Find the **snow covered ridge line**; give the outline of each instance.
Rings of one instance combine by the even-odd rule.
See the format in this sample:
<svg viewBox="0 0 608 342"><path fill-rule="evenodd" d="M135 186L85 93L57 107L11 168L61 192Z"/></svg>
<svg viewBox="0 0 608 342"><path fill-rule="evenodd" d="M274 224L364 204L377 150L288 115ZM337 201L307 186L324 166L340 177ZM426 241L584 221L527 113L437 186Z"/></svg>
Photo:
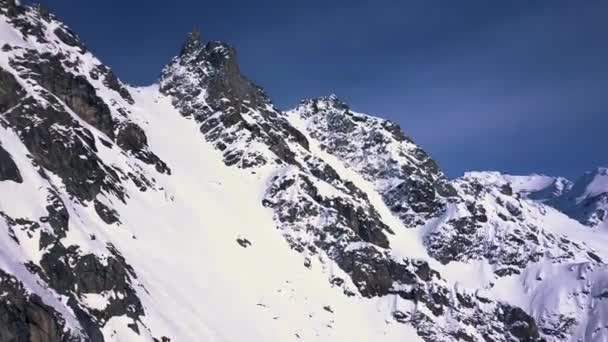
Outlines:
<svg viewBox="0 0 608 342"><path fill-rule="evenodd" d="M449 182L432 159L401 132L398 126L388 121L351 111L348 106L333 96L303 101L296 109L286 113L292 123L318 142L321 149L343 161L347 167L358 171L364 178L373 183L375 190L381 194L384 202L406 227L414 228L432 219L436 220L435 224L427 227L426 245L431 255L443 263L482 258L488 259L495 269L497 276L517 273L531 262L538 261L541 256L563 261L577 254L586 255L577 244L561 244L558 238L543 229L540 214L533 208L528 209L527 204L514 197L508 181L503 181L497 192L488 177L467 177Z"/></svg>
<svg viewBox="0 0 608 342"><path fill-rule="evenodd" d="M393 309L390 313L392 320L414 326L420 336L429 341L448 340L458 338L506 340L512 338L534 340L540 339L535 323L525 312L509 305L486 300L481 305L473 295L462 291L452 291L436 272L425 261L403 257L394 257L389 240L390 235L400 235L405 229L399 225L397 231L391 229L384 223L366 194L354 182L344 180L340 174L320 156L313 153L308 138L290 124L282 113L277 112L267 96L239 73L234 50L225 44L214 42L203 44L194 33L188 39L180 53L163 72L159 90L170 97L183 116L194 119L205 139L223 154L224 162L227 166L236 166L263 175L269 167L274 170L266 180L268 184L262 204L273 210L275 222L292 248L305 256L303 266L309 268L317 266L330 273L328 284L340 288L346 296L375 298L392 297L408 303L403 309ZM422 165L436 170L433 162L427 158ZM436 177L443 186L449 188L439 172ZM481 325L482 321L488 324L472 332L471 325ZM421 150L417 149L419 159L426 154ZM243 247L248 246L247 240L241 239ZM401 134L397 129L393 134Z"/></svg>
<svg viewBox="0 0 608 342"><path fill-rule="evenodd" d="M43 8L20 7L13 1L0 0L0 113L0 340L35 341L362 341L506 341L577 340L600 341L606 338L603 291L606 252L563 233L582 227L552 209L518 197L510 187L489 185L474 179L447 180L435 162L392 122L353 112L335 96L305 101L295 112L279 113L263 90L240 73L234 49L223 42L202 42L198 33L190 34L179 54L163 70L159 84L144 88L127 87L88 51L76 35Z"/></svg>
<svg viewBox="0 0 608 342"><path fill-rule="evenodd" d="M510 183L515 192L527 198L547 204L559 210L570 217L592 228L608 228L608 168L600 167L592 171L586 173L573 182L565 178L540 175L518 176L508 175L495 172L468 172L464 177L475 178L487 184Z"/></svg>
<svg viewBox="0 0 608 342"><path fill-rule="evenodd" d="M165 163L147 148L146 139L142 129L128 118L128 109L133 103L130 94L110 70L89 53L76 36L50 13L41 8L22 7L11 1L1 1L0 6L0 25L2 40L0 64L2 127L1 142L3 154L2 180L2 193L6 194L0 201L0 225L7 234L0 240L3 252L0 268L18 278L4 277L3 284L20 297L4 297L2 305L2 340L27 340L54 341L83 340L104 341L103 328L116 317L124 317L133 331L148 335L148 329L141 319L145 312L140 298L145 292L133 269L110 240L93 227L102 225L108 227L120 225L120 218L111 203L128 202L130 189L147 190L155 187L154 174L170 172ZM87 295L110 293L104 305L91 306L85 299Z"/></svg>
<svg viewBox="0 0 608 342"><path fill-rule="evenodd" d="M322 149L344 161L348 166L363 174L366 179L375 183L376 190L382 195L386 203L402 220L408 227L414 227L423 223L430 218L436 217L446 209L445 201L456 193L446 179L436 163L429 156L401 131L400 127L394 123L367 115L354 112L334 95L333 96L302 101L298 107L286 114L293 124L310 135L312 139L318 140Z"/></svg>
<svg viewBox="0 0 608 342"><path fill-rule="evenodd" d="M405 139L393 123L364 114L354 112L345 104L332 96L304 101L286 114L292 124L307 134L311 144L339 159L347 168L355 170L364 177L381 196L382 200L407 228L421 231L426 249L430 255L450 270L455 262L471 264L481 262L488 265L481 270L482 275L472 287L498 289L518 278L527 283L529 269L538 263L544 263L562 271L565 278L570 275L559 265L580 263L605 271L603 260L606 256L597 249L586 245L586 239L571 239L564 235L565 230L553 231L554 226L564 224L555 222L555 213L543 205L526 200L527 195L544 189L531 181L543 182L545 187L553 183L561 183L565 189L569 185L562 179L555 180L533 175L528 181L494 173L472 173L448 183L434 162L409 139ZM595 314L588 307L579 312L570 312L568 306L543 310L544 304L538 302L532 307L528 302L532 297L506 295L497 293L498 297L528 308L538 321L540 330L547 339L562 340L581 334L587 339L601 339L605 332L587 334L581 331L591 329L585 316ZM587 291L575 288L562 289L572 296L591 297ZM557 300L558 292L548 291L548 301ZM545 283L545 279L539 277L538 284ZM564 320L570 321L565 325L560 324Z"/></svg>

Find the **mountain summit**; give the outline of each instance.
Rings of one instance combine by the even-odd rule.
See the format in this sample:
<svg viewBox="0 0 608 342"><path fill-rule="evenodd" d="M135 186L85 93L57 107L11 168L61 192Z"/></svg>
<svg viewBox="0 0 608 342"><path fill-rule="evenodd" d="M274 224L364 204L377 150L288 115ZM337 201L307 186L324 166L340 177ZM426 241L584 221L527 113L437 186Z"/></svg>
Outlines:
<svg viewBox="0 0 608 342"><path fill-rule="evenodd" d="M180 53L180 56L182 56L195 53L200 50L202 44L201 41L201 36L199 31L197 30L193 30L193 31L189 33L185 42L184 43Z"/></svg>
<svg viewBox="0 0 608 342"><path fill-rule="evenodd" d="M453 181L445 177L439 165L393 122L355 111L335 95L302 101L294 110L278 111L265 91L241 73L235 49L223 42L203 42L198 31L189 34L181 50L162 71L158 83L147 87L129 87L87 49L78 36L45 9L0 0L0 257L0 341L72 342L79 341L447 341L604 341L608 338L606 290L608 250L604 231L587 227L605 219L606 169L602 169L574 183L538 176L525 178L485 172L470 173Z"/></svg>

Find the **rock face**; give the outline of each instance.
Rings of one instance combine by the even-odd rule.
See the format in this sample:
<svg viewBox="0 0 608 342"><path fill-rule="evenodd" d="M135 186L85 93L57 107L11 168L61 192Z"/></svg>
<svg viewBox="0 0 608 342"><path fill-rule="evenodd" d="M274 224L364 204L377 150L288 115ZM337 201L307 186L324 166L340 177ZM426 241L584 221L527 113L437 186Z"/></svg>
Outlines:
<svg viewBox="0 0 608 342"><path fill-rule="evenodd" d="M344 161L348 167L358 171L367 179L375 183L376 188L382 195L386 203L404 222L407 226L414 227L424 223L426 219L436 217L445 211L445 203L450 197L455 195L455 190L445 178L435 162L427 154L404 135L397 124L351 111L347 105L333 95L329 97L303 101L299 106L288 114L293 118L307 120L309 124L306 128L312 137L319 142L320 148Z"/></svg>
<svg viewBox="0 0 608 342"><path fill-rule="evenodd" d="M601 342L608 334L604 316L605 253L551 229L556 212L545 204L530 201L540 190L525 193L512 182L474 174L448 181L435 161L391 122L355 112L335 96L306 100L288 113L277 110L263 90L240 73L235 49L222 42L203 42L197 32L190 33L179 54L163 69L159 85L137 89L124 85L109 68L96 59L75 34L44 8L22 6L14 1L0 0L0 29L5 40L0 52L0 311L0 341L97 341L295 340L554 341L576 339ZM568 190L556 182L547 203L582 188L576 185ZM463 279L466 272L479 275L480 280ZM582 191L593 198L600 194Z"/></svg>
<svg viewBox="0 0 608 342"><path fill-rule="evenodd" d="M60 54L45 53L41 54L33 50L26 50L22 55L12 61L11 66L16 69L20 69L25 71L21 75L36 82L50 93L56 96L59 100L63 102L83 120L87 123L103 132L111 139L114 137L114 130L112 117L109 107L97 96L94 88L84 76L76 76L65 70L62 63L70 63L70 61Z"/></svg>
<svg viewBox="0 0 608 342"><path fill-rule="evenodd" d="M526 204L515 197L508 181L493 183L475 174L450 182L445 178L435 162L409 138L405 137L396 124L353 111L336 96L303 101L298 107L287 114L293 124L298 126L317 142L319 148L344 162L346 167L356 170L367 180L373 183L375 190L381 194L384 202L406 227L414 227L425 224L429 219L438 218L437 224L430 228L425 239L429 253L440 262L465 261L484 258L494 266L497 275L506 275L517 273L528 265L545 257L563 260L573 257L575 253L584 254L579 246L562 243L554 235L533 224L538 214L525 212Z"/></svg>
<svg viewBox="0 0 608 342"><path fill-rule="evenodd" d="M560 179L542 180L548 184L531 188L532 182L491 173L472 173L450 182L446 179L433 160L409 139L405 137L393 123L353 111L336 96L302 101L299 106L285 114L292 124L304 132L318 149L340 160L346 168L355 170L368 181L381 196L384 203L401 221L405 227L416 228L421 226L425 232L423 240L428 254L442 264L482 262L487 263L486 271L491 271L482 282L491 287L503 278L524 274L531 265L548 261L555 264L584 262L604 267L596 251L579 242L574 242L552 232L543 206L525 199L540 194L551 186L564 190L569 186ZM546 331L563 317L542 320ZM541 180L534 179L538 184Z"/></svg>
<svg viewBox="0 0 608 342"><path fill-rule="evenodd" d="M366 194L353 183L345 180L324 160L310 153L308 139L288 122L286 117L277 111L264 93L240 74L233 49L225 44L213 42L203 44L196 33L190 35L181 52L162 73L160 92L172 97L173 103L184 116L195 118L204 137L223 153L225 165L254 170L266 166L277 167L281 170L268 180L268 186L262 204L273 210L277 225L292 248L305 256L304 267L310 267L315 258L327 267L335 263L348 278L332 277L329 282L341 288L346 296L362 295L369 298L396 295L411 303L415 307L419 305L426 307L430 314L418 313L409 319L403 318L412 313L394 313L403 320L413 323L420 336L430 341L449 340L457 335L480 341L483 333L492 336L496 341L509 339L511 335L508 321L495 316L491 320L492 329L474 334L466 333L466 323L440 328L431 323L438 318L481 323L482 316L499 308L495 303L483 308L469 302L466 312L456 315L451 312L465 308L461 302L450 300L451 292L442 281L438 273L422 260L403 258L395 260L391 255L388 234L393 234L370 202ZM411 163L410 167L400 165L390 172L384 172L385 176L408 177L402 184L391 188L387 197L392 199L392 207L403 212L405 217L413 223L440 215L446 207L435 197L455 195L455 191L439 171L435 163L421 150L417 148L413 151L403 150L400 155ZM398 143L409 141L397 127L378 121L377 125L390 132L384 145L394 141ZM341 122L336 118L328 131L348 136L351 131L347 121ZM370 147L378 148L377 155L382 157L383 140L373 136L365 138ZM532 318L527 317L531 330L522 340L541 340ZM379 175L381 160L369 176Z"/></svg>
<svg viewBox="0 0 608 342"><path fill-rule="evenodd" d="M295 142L305 149L308 143L299 132L291 127L273 106L263 91L240 74L234 49L225 43L215 42L201 43L197 33L191 33L180 53L163 71L160 83L160 91L172 97L174 104L184 116L193 118L201 124L200 129L207 141L213 143L216 148L222 151L227 164L246 168L259 166L271 163L295 163L294 153L288 146L288 142ZM261 145L260 151L253 147Z"/></svg>
<svg viewBox="0 0 608 342"><path fill-rule="evenodd" d="M55 342L72 341L71 337L63 329L63 321L60 315L51 308L43 303L40 297L34 294L28 294L21 283L14 277L0 270L0 290L3 294L0 305L0 340L5 341L28 342L34 341L39 342Z"/></svg>
<svg viewBox="0 0 608 342"><path fill-rule="evenodd" d="M5 149L0 146L0 181L5 181L9 180L18 183L22 183L23 180L15 162L13 161L11 156Z"/></svg>
<svg viewBox="0 0 608 342"><path fill-rule="evenodd" d="M128 197L125 183L131 182L143 190L154 186L152 178L142 172L143 166L134 161L118 162L121 158L128 160L128 155L152 165L161 173L169 173L167 165L148 149L144 131L128 119L126 106L134 102L127 90L114 75L88 52L73 33L42 8L23 7L11 1L2 1L0 5L4 34L11 38L2 46L3 62L0 66L0 107L2 114L0 141L0 182L11 181L27 187L36 186L38 195L26 202L32 211L27 217L15 216L18 212L4 201L0 207L1 225L6 228L11 242L2 249L14 253L10 259L3 259L0 284L3 295L0 335L1 341L105 341L103 327L114 317L128 317L132 331L138 331L144 311L137 290L137 274L112 244L103 242L94 248L85 241L66 240L83 222L70 216L81 217L83 208L94 207L103 222L110 224L118 221L114 209L108 208L99 200L109 198L126 203ZM104 307L93 307L83 299L91 295L108 296L108 304ZM23 271L18 279L7 272L16 270L6 260L20 260ZM56 296L62 299L61 305L47 302ZM22 153L18 168L13 153ZM100 85L105 85L104 91L112 95L100 96ZM41 286L45 289L41 294L31 290ZM12 148L10 154L4 146ZM102 149L107 159L103 161Z"/></svg>
<svg viewBox="0 0 608 342"><path fill-rule="evenodd" d="M444 223L437 226L428 235L426 241L430 253L441 262L446 263L456 260L465 261L478 258L482 256L494 266L496 275L505 276L518 273L530 264L548 258L557 262L574 260L577 255L584 257L587 252L593 252L578 244L563 240L538 223L543 221L542 215L535 207L515 196L510 189L509 183L497 184L489 184L483 179L472 176L466 176L453 182L454 186L458 190L459 200L455 210L458 214L454 215Z"/></svg>

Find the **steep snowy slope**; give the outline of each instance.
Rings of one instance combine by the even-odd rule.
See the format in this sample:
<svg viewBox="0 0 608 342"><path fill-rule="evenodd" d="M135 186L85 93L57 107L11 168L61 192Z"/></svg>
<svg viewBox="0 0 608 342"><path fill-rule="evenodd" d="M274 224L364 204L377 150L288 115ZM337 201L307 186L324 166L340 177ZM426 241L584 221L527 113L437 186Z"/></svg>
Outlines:
<svg viewBox="0 0 608 342"><path fill-rule="evenodd" d="M220 43L203 44L192 34L178 57L164 70L159 88L128 89L92 55L73 33L42 8L21 7L10 1L1 1L3 39L1 72L2 146L2 241L2 340L32 341L241 340L413 340L416 334L429 340L452 340L456 335L480 341L485 335L499 341L515 337L528 340L539 339L533 320L518 308L486 300L478 302L472 292L454 291L425 261L392 253L389 236L404 242L399 230L384 223L366 193L339 175L327 162L309 152L308 141L277 112L262 91L239 74L232 48Z"/></svg>
<svg viewBox="0 0 608 342"><path fill-rule="evenodd" d="M451 282L488 291L490 296L521 306L536 317L541 332L550 340L582 339L599 341L606 338L606 332L597 320L599 310L605 310L605 303L589 290L590 279L577 275L578 269L593 270L593 284L603 284L605 269L603 262L605 248L601 244L585 245L591 236L585 234L582 226L550 208L521 196L544 190L557 181L536 175L529 178L505 176L495 173L472 173L448 183L432 160L410 140L404 137L395 124L350 110L346 104L332 96L304 101L296 108L286 114L290 121L310 137L311 145L318 144L320 149L342 160L348 168L358 171L379 192L387 206L402 220L404 226L421 234L429 255L445 265L434 267ZM554 275L549 279L529 275L539 274L539 269ZM561 278L578 280L557 282ZM534 285L529 282L531 276L537 281Z"/></svg>
<svg viewBox="0 0 608 342"><path fill-rule="evenodd" d="M290 248L276 228L270 211L261 205L268 177L275 172L272 168L256 169L255 173L225 166L221 152L204 141L196 123L181 116L171 103L171 99L163 95L154 87L132 90L136 104L132 114L143 122L152 148L162 154L174 173L164 180L162 192L138 194L142 197L118 209L124 226L133 227L130 232L137 238L118 246L139 274L152 298L149 307L162 310L162 316L146 315L150 326L176 341L239 341L244 339L266 341L328 340L373 340L381 337L390 340L415 340L415 330L386 323L394 303L363 301L343 296L340 289L329 286L326 273L320 268L305 269L304 258ZM166 140L168 131L172 132L170 141Z"/></svg>
<svg viewBox="0 0 608 342"><path fill-rule="evenodd" d="M112 73L89 53L73 33L46 12L17 6L12 1L1 1L0 31L3 38L0 56L1 94L0 99L3 165L8 165L8 171L3 178L0 204L2 233L2 272L4 292L19 294L2 298L2 340L70 340L74 338L98 341L115 329L119 335L128 324L145 336L149 333L139 323L144 310L141 298L145 292L134 271L116 247L112 234L124 236L125 230L115 230L121 221L112 207L114 203L127 202L131 192L156 188L154 176L171 173L165 163L147 148L144 132L126 115L133 99Z"/></svg>
<svg viewBox="0 0 608 342"><path fill-rule="evenodd" d="M274 107L262 90L247 80L239 73L234 50L228 45L217 42L201 43L197 35L192 34L181 52L163 71L160 86L161 93L168 95L184 117L197 123L204 139L222 153L226 166L238 167L263 177L268 169L267 185L262 204L272 210L274 221L291 248L304 256L303 267L310 268L320 267L327 275L328 284L342 289L345 296L356 298L374 298L375 303L395 302L389 312L390 320L413 325L421 336L430 340L452 340L456 336L477 340L485 336L500 340L508 339L512 336L532 340L539 338L533 320L520 310L501 303L475 301L474 292L453 290L426 261L403 254L392 248L392 240L405 241L403 226L393 219L382 202L370 200L370 195L361 188L372 188L341 175L333 165L312 149L307 138L290 124Z"/></svg>
<svg viewBox="0 0 608 342"><path fill-rule="evenodd" d="M78 42L77 38L45 11L21 8L3 1L2 32L6 36L2 63L2 194L2 283L3 291L0 340L34 341L101 340L131 341L152 339L184 341L241 340L371 340L383 335L392 340L412 339L412 328L386 324L384 312L395 304L387 301L388 309L363 300L352 300L330 287L325 274L315 271L303 272L303 259L290 250L276 229L270 213L261 204L267 176L255 176L226 168L219 154L202 140L198 128L186 120L153 88L130 92ZM176 167L174 175L148 148L148 137ZM174 138L167 141L168 127Z"/></svg>
<svg viewBox="0 0 608 342"><path fill-rule="evenodd" d="M328 285L327 276L319 270L304 272L304 259L292 251L277 232L270 212L261 205L269 169L261 176L226 168L219 154L202 140L198 127L185 120L155 88L133 91L126 88L78 42L77 38L45 11L22 8L10 2L2 2L2 33L6 35L2 68L2 195L2 293L0 340L34 341L101 340L111 341L162 340L188 341L239 340L370 340L383 336L390 340L412 340L413 329L400 325L387 325L385 315L396 303L387 301L385 309L376 303L350 299ZM175 166L175 174L148 149L148 138ZM173 139L167 140L168 127Z"/></svg>
<svg viewBox="0 0 608 342"><path fill-rule="evenodd" d="M286 114L277 110L263 90L240 74L235 50L224 42L202 42L197 32L189 35L180 53L163 69L159 84L143 88L128 87L88 51L76 35L43 8L21 7L11 0L0 0L0 319L0 341L431 341L514 341L569 340L604 341L607 337L604 295L606 251L598 235L547 206L520 198L509 183L471 175L449 182L434 161L390 122L354 112L334 97L305 101L298 109Z"/></svg>

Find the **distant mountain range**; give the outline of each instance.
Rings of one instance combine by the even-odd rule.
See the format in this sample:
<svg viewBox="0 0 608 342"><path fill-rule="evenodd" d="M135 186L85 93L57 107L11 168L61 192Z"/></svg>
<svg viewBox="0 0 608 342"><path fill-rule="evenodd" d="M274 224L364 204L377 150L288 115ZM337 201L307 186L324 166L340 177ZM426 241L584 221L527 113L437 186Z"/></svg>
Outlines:
<svg viewBox="0 0 608 342"><path fill-rule="evenodd" d="M515 192L526 198L552 206L570 217L591 228L608 228L608 169L601 167L583 175L574 182L562 177L553 177L542 175L516 176L503 174L495 172L470 172L469 176L492 179L498 182L506 182L510 183Z"/></svg>

